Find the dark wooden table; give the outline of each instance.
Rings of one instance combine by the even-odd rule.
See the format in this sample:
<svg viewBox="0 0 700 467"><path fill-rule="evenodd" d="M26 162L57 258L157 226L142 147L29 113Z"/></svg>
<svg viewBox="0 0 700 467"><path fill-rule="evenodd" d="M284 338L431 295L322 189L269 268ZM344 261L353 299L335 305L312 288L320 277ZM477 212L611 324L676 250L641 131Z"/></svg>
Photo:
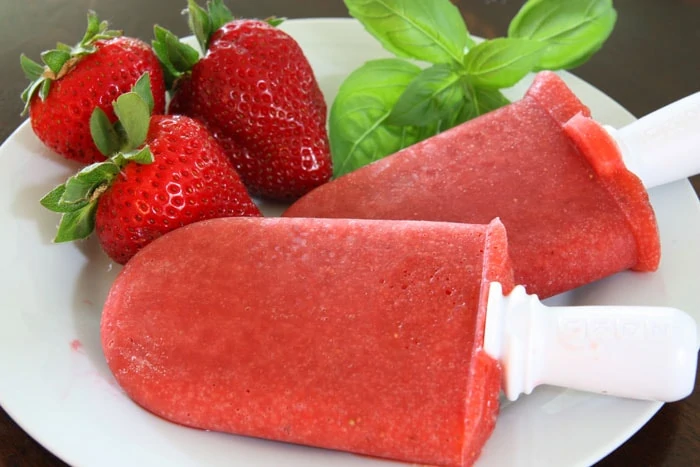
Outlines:
<svg viewBox="0 0 700 467"><path fill-rule="evenodd" d="M619 18L614 33L601 51L575 73L611 96L636 116L641 116L684 96L700 90L700 0L615 0ZM0 142L5 141L14 129L22 124L20 94L25 85L25 79L19 67L18 58L21 51L36 59L41 51L54 45L56 41L75 42L84 33L85 13L90 8L130 35L150 41L154 23L159 23L179 35L188 35L186 21L180 13L185 6L185 0L0 0L0 61L5 65L0 68ZM665 405L655 417L625 444L598 464L602 467L625 466L656 466L685 467L700 464L700 388L684 401ZM226 0L227 4L238 17L284 16L289 18L348 16L342 0ZM0 409L0 466L60 466L64 464L23 432L4 412ZM472 33L484 37L502 36L523 0L463 0L454 2L460 7ZM696 192L700 192L700 176L692 179ZM4 354L0 358L13 358Z"/></svg>

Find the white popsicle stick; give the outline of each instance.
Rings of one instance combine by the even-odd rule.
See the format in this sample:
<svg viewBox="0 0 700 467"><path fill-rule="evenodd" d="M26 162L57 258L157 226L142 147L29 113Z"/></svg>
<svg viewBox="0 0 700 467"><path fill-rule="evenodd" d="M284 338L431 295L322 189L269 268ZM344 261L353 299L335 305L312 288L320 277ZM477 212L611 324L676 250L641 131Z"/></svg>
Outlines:
<svg viewBox="0 0 700 467"><path fill-rule="evenodd" d="M503 369L503 388L507 399L514 400L522 393L529 394L538 385L545 384L629 398L670 402L684 398L692 392L697 368L698 350L697 327L693 318L679 309L660 307L608 306L548 307L540 303L537 296L527 294L522 286L516 286L508 296L504 296L500 283L492 283L489 291L484 344L484 350L495 359L499 360Z"/></svg>
<svg viewBox="0 0 700 467"><path fill-rule="evenodd" d="M646 188L650 188L686 178L700 173L700 91L659 109L618 130L606 126L606 128L615 139L621 151L626 167L640 178Z"/></svg>

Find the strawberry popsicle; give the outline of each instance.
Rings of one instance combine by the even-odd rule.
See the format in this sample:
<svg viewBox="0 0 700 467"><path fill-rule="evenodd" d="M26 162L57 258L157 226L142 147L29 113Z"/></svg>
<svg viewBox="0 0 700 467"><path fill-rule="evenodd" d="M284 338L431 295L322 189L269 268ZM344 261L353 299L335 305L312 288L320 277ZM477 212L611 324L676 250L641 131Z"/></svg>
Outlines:
<svg viewBox="0 0 700 467"><path fill-rule="evenodd" d="M516 283L526 286L528 292L545 298L624 270L651 271L659 267L660 247L655 217L642 181L625 167L616 143L604 128L591 119L589 111L555 73L541 71L522 100L482 116L337 179L311 192L292 205L283 215L291 217L320 217L428 220L473 223L487 223L498 216L507 228Z"/></svg>
<svg viewBox="0 0 700 467"><path fill-rule="evenodd" d="M461 466L474 462L496 422L501 377L499 364L482 350L488 287L497 282L508 292L513 286L505 229L498 219L486 225L440 222L324 219L232 218L205 221L178 229L152 243L129 261L114 283L104 307L101 328L103 346L108 364L121 387L137 404L164 418L187 426L334 449L423 464Z"/></svg>

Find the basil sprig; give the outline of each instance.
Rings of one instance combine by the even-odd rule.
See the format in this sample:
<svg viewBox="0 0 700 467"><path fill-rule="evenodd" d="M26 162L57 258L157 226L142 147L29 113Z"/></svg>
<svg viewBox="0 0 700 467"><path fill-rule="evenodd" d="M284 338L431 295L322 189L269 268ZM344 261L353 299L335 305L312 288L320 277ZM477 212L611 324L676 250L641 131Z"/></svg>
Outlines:
<svg viewBox="0 0 700 467"><path fill-rule="evenodd" d="M398 58L371 60L353 72L342 84L330 110L329 131L335 176L344 174L431 136L509 103L500 90L513 86L532 71L570 69L583 63L599 50L612 31L616 21L616 13L610 0L528 0L509 24L508 36L477 42L472 38L458 9L448 0L344 0L350 14L361 22L367 31Z"/></svg>

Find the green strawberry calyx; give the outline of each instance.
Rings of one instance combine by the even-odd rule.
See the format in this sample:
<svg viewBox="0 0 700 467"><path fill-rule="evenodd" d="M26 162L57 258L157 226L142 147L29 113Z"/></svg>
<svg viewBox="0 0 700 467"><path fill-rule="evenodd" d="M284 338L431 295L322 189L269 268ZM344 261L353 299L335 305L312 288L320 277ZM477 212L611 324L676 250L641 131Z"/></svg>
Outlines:
<svg viewBox="0 0 700 467"><path fill-rule="evenodd" d="M200 50L194 48L183 42L171 32L159 26L154 26L154 34L155 38L152 42L153 49L161 63L165 73L166 83L169 89L176 87L177 80L191 71L192 67L199 61L201 53L206 52L209 48L211 36L224 25L234 20L234 16L228 8L224 5L223 0L211 0L206 2L206 9L201 7L193 0L188 0L188 8L182 12L188 15L188 22L189 28L197 40ZM284 18L271 17L264 20L271 25L276 27L283 22Z"/></svg>
<svg viewBox="0 0 700 467"><path fill-rule="evenodd" d="M20 57L20 65L25 75L30 82L21 95L22 100L26 103L22 115L27 112L31 98L38 92L39 97L44 101L48 95L52 81L60 79L72 70L83 57L96 51L95 43L100 40L109 39L120 36L123 32L116 30L109 30L107 21L100 21L95 11L89 11L87 17L87 29L82 39L73 47L59 42L56 48L42 52L41 57L43 65L29 58L23 53Z"/></svg>
<svg viewBox="0 0 700 467"><path fill-rule="evenodd" d="M108 159L85 167L43 197L40 202L45 208L62 214L54 242L67 242L88 237L94 229L96 212L99 198L117 177L128 162L143 164L153 163L154 158L146 142L151 114L154 106L149 74L145 73L135 84L130 92L124 93L114 101L113 106L118 119L114 124L110 122L104 111L98 107L92 112L90 123L91 134L97 147Z"/></svg>

